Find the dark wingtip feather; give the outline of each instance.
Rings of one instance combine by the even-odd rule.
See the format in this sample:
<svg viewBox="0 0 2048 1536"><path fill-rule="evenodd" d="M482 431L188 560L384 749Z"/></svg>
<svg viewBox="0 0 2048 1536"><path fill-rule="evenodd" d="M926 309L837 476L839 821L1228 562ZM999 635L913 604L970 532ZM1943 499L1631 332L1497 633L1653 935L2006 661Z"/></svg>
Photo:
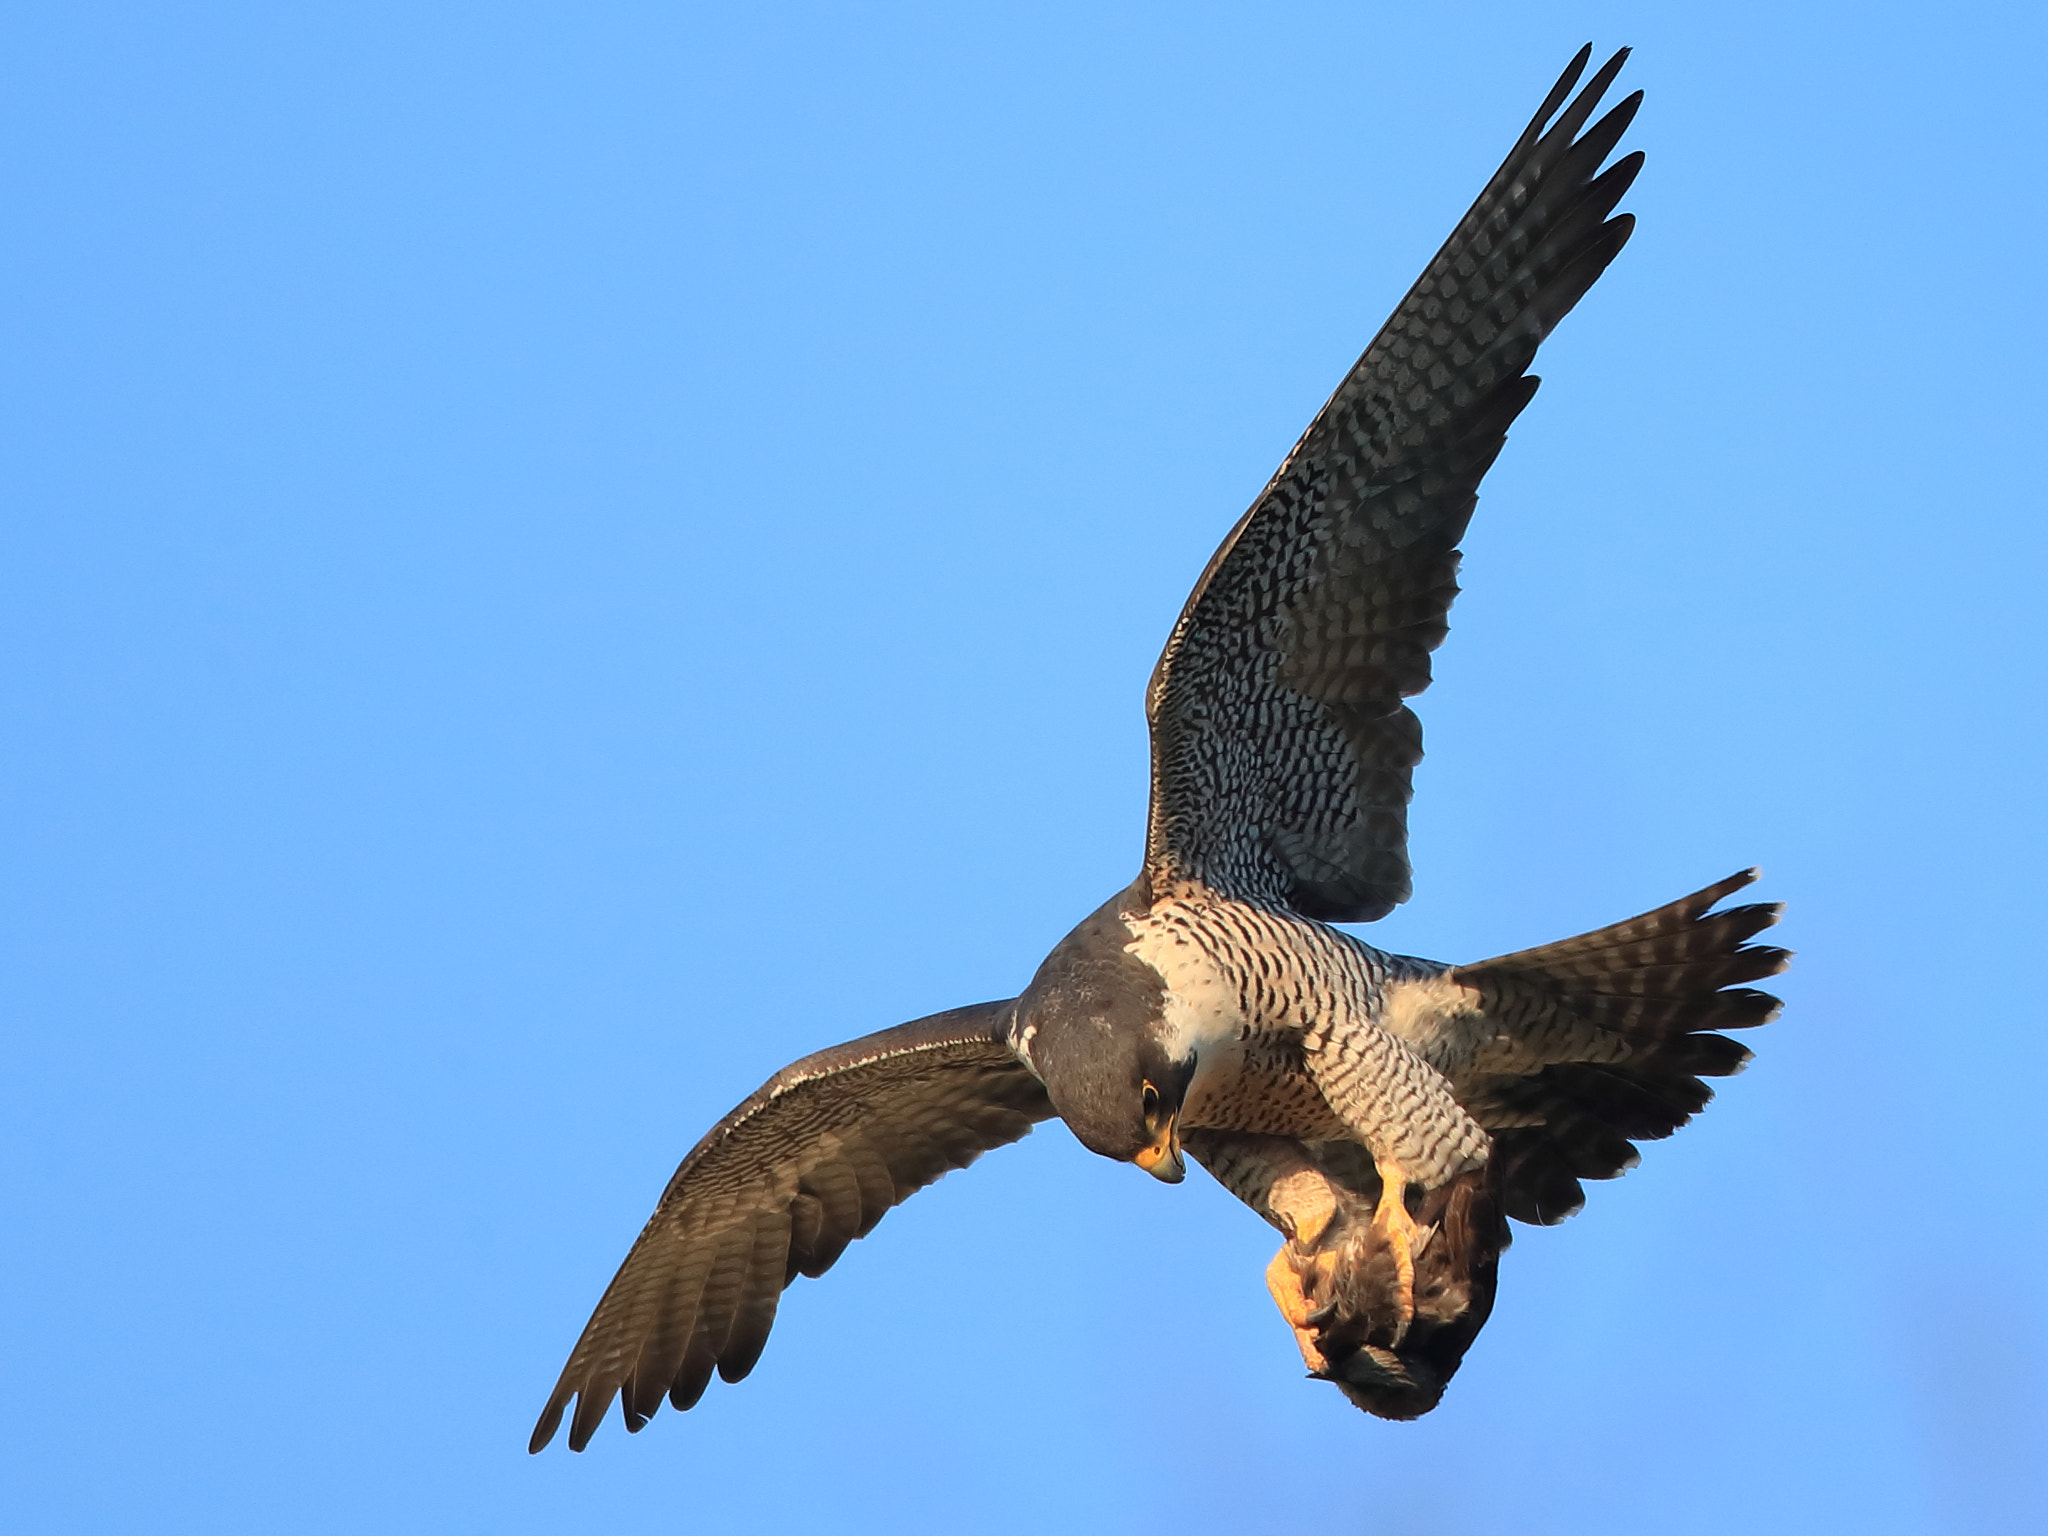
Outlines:
<svg viewBox="0 0 2048 1536"><path fill-rule="evenodd" d="M1628 193L1646 163L1644 151L1635 150L1620 158L1589 185L1588 194L1602 199L1610 210ZM1634 224L1634 215L1625 213L1616 217L1628 219L1631 232Z"/></svg>
<svg viewBox="0 0 2048 1536"><path fill-rule="evenodd" d="M572 1452L581 1452L586 1446L608 1410L613 1395L610 1391L599 1395L587 1386L577 1394L577 1406L571 1419L568 1443Z"/></svg>
<svg viewBox="0 0 2048 1536"><path fill-rule="evenodd" d="M1622 46L1606 61L1587 84L1582 96L1590 101L1596 101L1613 82L1632 53L1632 47Z"/></svg>
<svg viewBox="0 0 2048 1536"><path fill-rule="evenodd" d="M678 1375L668 1388L668 1399L678 1412L688 1411L703 1397L715 1368L715 1358L711 1351L698 1349L685 1361Z"/></svg>
<svg viewBox="0 0 2048 1536"><path fill-rule="evenodd" d="M1539 136L1550 120L1569 97L1591 59L1593 44L1589 41L1577 52L1544 99L1525 131L1525 140Z"/></svg>
<svg viewBox="0 0 2048 1536"><path fill-rule="evenodd" d="M1531 303L1517 323L1517 333L1541 341L1569 313L1618 255L1633 233L1636 218L1625 212L1606 221L1578 253L1558 271L1540 303Z"/></svg>
<svg viewBox="0 0 2048 1536"><path fill-rule="evenodd" d="M559 1392L547 1405L537 1422L529 1441L529 1454L537 1454L551 1442L559 1427L568 1395Z"/></svg>
<svg viewBox="0 0 2048 1536"><path fill-rule="evenodd" d="M1604 63L1544 133L1545 140L1555 138L1567 145L1574 141L1626 61L1630 51L1624 47Z"/></svg>
<svg viewBox="0 0 2048 1536"><path fill-rule="evenodd" d="M1559 158L1559 170L1567 186L1583 182L1586 187L1574 200L1606 198L1606 208L1611 210L1633 180L1643 160L1642 151L1634 151L1607 171L1594 174L1617 145L1639 112L1643 94L1637 91L1612 108L1574 142L1568 155ZM1636 163L1627 170L1621 168L1631 160Z"/></svg>

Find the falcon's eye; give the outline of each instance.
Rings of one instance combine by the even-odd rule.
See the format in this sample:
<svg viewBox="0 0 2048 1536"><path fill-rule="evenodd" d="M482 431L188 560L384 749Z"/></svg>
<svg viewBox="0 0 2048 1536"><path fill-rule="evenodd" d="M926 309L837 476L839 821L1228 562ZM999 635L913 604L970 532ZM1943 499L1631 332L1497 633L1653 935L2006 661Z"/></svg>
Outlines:
<svg viewBox="0 0 2048 1536"><path fill-rule="evenodd" d="M1142 1100L1142 1108L1144 1116L1148 1122L1156 1118L1160 1105L1160 1097L1156 1088L1147 1080L1143 1085Z"/></svg>

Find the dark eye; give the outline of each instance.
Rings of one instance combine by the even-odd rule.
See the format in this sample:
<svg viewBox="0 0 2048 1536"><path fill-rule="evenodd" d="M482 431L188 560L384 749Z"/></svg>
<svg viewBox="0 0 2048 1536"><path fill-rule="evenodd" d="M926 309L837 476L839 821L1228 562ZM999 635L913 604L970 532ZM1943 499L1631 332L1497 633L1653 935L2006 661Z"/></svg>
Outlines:
<svg viewBox="0 0 2048 1536"><path fill-rule="evenodd" d="M1160 1096L1153 1085L1148 1081L1143 1084L1142 1101L1143 1114L1147 1120L1153 1119L1157 1114L1160 1104Z"/></svg>

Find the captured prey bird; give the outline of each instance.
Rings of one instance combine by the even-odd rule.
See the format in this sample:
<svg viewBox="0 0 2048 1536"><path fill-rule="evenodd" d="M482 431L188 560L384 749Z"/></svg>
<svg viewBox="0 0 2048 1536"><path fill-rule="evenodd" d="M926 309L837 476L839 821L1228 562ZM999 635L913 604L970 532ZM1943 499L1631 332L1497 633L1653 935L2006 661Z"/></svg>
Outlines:
<svg viewBox="0 0 2048 1536"><path fill-rule="evenodd" d="M897 1202L1055 1116L1090 1150L1177 1183L1191 1156L1283 1236L1265 1278L1309 1369L1373 1415L1410 1419L1432 1409L1490 1312L1509 1220L1552 1225L1583 1204L1582 1180L1612 1178L1637 1161L1635 1142L1668 1136L1712 1097L1702 1080L1733 1074L1750 1053L1721 1032L1768 1022L1779 1002L1745 984L1783 969L1786 951L1748 942L1780 915L1775 905L1716 906L1752 880L1749 871L1616 926L1490 960L1456 966L1381 952L1331 925L1378 920L1411 894L1405 816L1421 730L1405 701L1428 686L1479 484L1536 388L1535 351L1625 245L1634 220L1613 211L1642 166L1639 152L1606 164L1639 107L1639 92L1592 121L1627 54L1618 52L1577 91L1591 49L1571 62L1490 182L1200 575L1148 684L1152 789L1142 870L1052 951L1019 997L960 1008L827 1049L786 1067L712 1129L684 1159L578 1340L530 1440L545 1447L574 1399L568 1444L580 1451L617 1397L628 1429L639 1430L664 1401L690 1409L715 1373L735 1383L756 1366L788 1283L822 1273Z"/></svg>

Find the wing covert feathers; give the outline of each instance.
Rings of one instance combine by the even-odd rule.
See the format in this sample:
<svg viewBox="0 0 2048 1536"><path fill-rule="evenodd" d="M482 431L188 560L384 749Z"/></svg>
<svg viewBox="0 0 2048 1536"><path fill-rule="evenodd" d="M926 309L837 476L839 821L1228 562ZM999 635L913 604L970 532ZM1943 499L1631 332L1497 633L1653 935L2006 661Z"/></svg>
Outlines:
<svg viewBox="0 0 2048 1536"><path fill-rule="evenodd" d="M785 1068L711 1130L682 1163L584 1329L534 1430L529 1449L537 1452L552 1440L573 1397L569 1445L579 1452L618 1395L629 1431L641 1428L666 1398L679 1410L695 1404L714 1373L734 1383L750 1372L768 1338L782 1289L799 1274L820 1276L855 1237L865 1235L895 1203L984 1152L1018 1139L1053 1112L1042 1087L996 1034L1010 1004L1002 1001L954 1010L822 1051Z"/></svg>
<svg viewBox="0 0 2048 1536"><path fill-rule="evenodd" d="M1419 724L1401 701L1425 689L1457 587L1458 545L1474 507L1478 485L1538 382L1526 374L1540 343L1622 248L1633 220L1610 215L1642 164L1638 153L1599 169L1634 115L1640 92L1586 126L1627 53L1618 53L1572 98L1591 52L1581 51L1465 217L1206 568L1164 649L1147 694L1154 767L1146 868L1156 884L1191 878L1231 895L1282 901L1308 916L1340 921L1377 919L1410 894L1405 825L1412 767L1422 754Z"/></svg>

